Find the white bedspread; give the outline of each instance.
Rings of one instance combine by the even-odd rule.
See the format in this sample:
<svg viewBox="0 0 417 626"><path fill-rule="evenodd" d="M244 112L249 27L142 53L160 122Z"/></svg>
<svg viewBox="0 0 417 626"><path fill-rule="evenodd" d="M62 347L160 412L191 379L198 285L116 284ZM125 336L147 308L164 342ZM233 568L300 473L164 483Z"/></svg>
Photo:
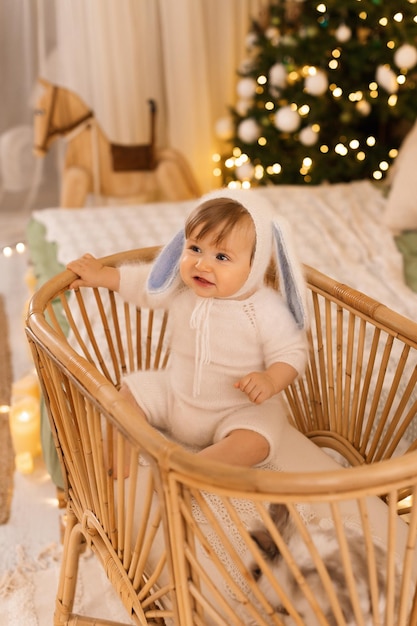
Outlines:
<svg viewBox="0 0 417 626"><path fill-rule="evenodd" d="M293 228L301 260L340 281L360 290L406 316L417 319L417 295L406 286L403 279L402 258L396 247L392 234L381 219L386 202L380 190L369 181L360 181L355 183L317 186L278 186L240 192L265 195L271 200L278 214L285 216ZM58 243L58 260L64 264L86 252L101 256L133 248L164 244L183 226L185 216L197 201L193 201L77 209L52 208L34 212L34 218L45 225L47 241Z"/></svg>

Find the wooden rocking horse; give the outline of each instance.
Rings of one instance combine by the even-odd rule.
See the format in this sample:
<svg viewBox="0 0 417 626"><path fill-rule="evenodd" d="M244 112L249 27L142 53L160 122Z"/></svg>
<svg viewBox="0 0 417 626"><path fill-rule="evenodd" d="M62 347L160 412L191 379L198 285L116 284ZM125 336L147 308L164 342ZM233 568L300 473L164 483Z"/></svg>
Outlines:
<svg viewBox="0 0 417 626"><path fill-rule="evenodd" d="M61 189L60 207L81 207L85 205L88 194L94 194L95 198L104 197L131 202L174 201L191 199L200 195L200 191L186 159L175 149L157 149L155 143L155 127L156 105L150 100L151 137L149 145L126 145L110 143L94 116L94 112L73 92L41 79L42 93L36 105L34 121L34 153L43 158L54 140L60 136L64 136L67 142Z"/></svg>

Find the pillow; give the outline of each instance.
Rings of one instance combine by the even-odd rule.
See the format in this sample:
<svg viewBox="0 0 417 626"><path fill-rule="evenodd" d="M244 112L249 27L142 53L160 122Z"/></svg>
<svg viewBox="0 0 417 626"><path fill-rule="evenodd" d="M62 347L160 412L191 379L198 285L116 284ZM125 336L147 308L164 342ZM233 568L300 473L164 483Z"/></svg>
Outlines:
<svg viewBox="0 0 417 626"><path fill-rule="evenodd" d="M394 167L393 180L387 198L387 202L384 214L384 222L390 229L397 233L406 230L410 230L417 229L417 122L416 122L403 141L393 167Z"/></svg>

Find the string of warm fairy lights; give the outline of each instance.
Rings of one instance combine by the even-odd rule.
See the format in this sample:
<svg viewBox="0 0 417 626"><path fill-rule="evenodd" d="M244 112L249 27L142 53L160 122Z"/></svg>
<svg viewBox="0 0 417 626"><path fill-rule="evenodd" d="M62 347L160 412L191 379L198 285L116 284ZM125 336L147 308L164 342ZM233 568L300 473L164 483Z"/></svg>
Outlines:
<svg viewBox="0 0 417 626"><path fill-rule="evenodd" d="M369 83L366 90L360 89L345 94L336 77L343 50L343 44L349 41L353 35L348 25L341 23L335 31L335 45L328 61L328 70L307 64L289 70L279 59L269 70L268 75L261 73L256 77L242 73L237 85L237 100L235 110L241 118L236 127L236 122L230 114L216 123L216 133L220 140L230 142L236 135L242 144L265 146L269 143L262 126L251 112L255 98L261 94L271 94L264 101L265 117L280 132L289 134L293 133L300 145L311 147L317 143L319 152L325 154L332 150L342 158L349 154L359 162L365 160L377 143L376 137L370 133L360 144L359 139L342 137L331 147L326 142L320 143L320 124L306 124L311 109L308 104L291 102L277 105L280 90L297 82L303 85L304 93L319 97L329 91L334 101L345 97L354 105L358 115L365 117L369 115L372 101L385 97L388 107L396 107L398 100L398 88L407 84L407 72L417 64L417 48L409 43L404 43L395 50L396 45L394 41L388 40L386 44L388 49L395 51L393 55L394 64L381 64L375 68L375 79ZM231 148L231 154L225 157L217 153L211 156L214 164L213 173L215 177L224 177L224 168L233 172L235 178L228 186L248 188L269 176L280 174L283 166L278 160L270 164L252 163L249 155L236 145ZM382 158L371 174L378 181L385 177L398 152L396 148L387 147L386 158ZM314 164L310 155L301 160L300 173L305 181L309 183L309 173ZM264 33L269 40L282 37L277 28L269 27ZM316 5L319 24L321 15L325 16L327 9L325 2ZM404 20L404 14L398 10L391 18L399 24ZM378 26L385 28L389 22L387 17L380 17ZM367 17L366 11L358 13L358 18L365 21ZM248 38L257 36L250 32ZM417 14L413 20L417 24Z"/></svg>
<svg viewBox="0 0 417 626"><path fill-rule="evenodd" d="M41 453L40 424L40 388L38 378L33 368L29 373L18 380L12 382L10 404L0 404L0 415L8 415L10 429L15 457L15 469L21 473L26 474L33 472L37 460ZM23 255L28 248L24 242L20 241L13 244L4 246L0 251L1 257L10 258L16 255ZM30 282L29 276L25 276L25 280L30 293L33 286ZM51 503L56 506L55 498Z"/></svg>
<svg viewBox="0 0 417 626"><path fill-rule="evenodd" d="M26 251L26 244L22 242L17 242L17 243L9 245L4 246L1 251L2 256L8 258L12 257L15 254L24 254Z"/></svg>

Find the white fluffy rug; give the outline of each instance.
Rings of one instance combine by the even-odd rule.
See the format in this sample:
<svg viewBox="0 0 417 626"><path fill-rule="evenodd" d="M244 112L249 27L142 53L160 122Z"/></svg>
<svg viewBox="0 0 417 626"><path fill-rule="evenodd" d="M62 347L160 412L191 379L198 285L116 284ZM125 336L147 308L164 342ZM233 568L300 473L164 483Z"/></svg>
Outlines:
<svg viewBox="0 0 417 626"><path fill-rule="evenodd" d="M60 561L62 550L60 539L60 516L63 511L58 509L54 487L40 461L33 474L26 476L15 474L15 488L10 519L7 524L0 526L0 626L52 626L56 591L58 583ZM81 559L77 588L75 610L85 615L105 618L128 624L132 623L127 616L123 607L111 588L102 570L91 553L87 552Z"/></svg>

